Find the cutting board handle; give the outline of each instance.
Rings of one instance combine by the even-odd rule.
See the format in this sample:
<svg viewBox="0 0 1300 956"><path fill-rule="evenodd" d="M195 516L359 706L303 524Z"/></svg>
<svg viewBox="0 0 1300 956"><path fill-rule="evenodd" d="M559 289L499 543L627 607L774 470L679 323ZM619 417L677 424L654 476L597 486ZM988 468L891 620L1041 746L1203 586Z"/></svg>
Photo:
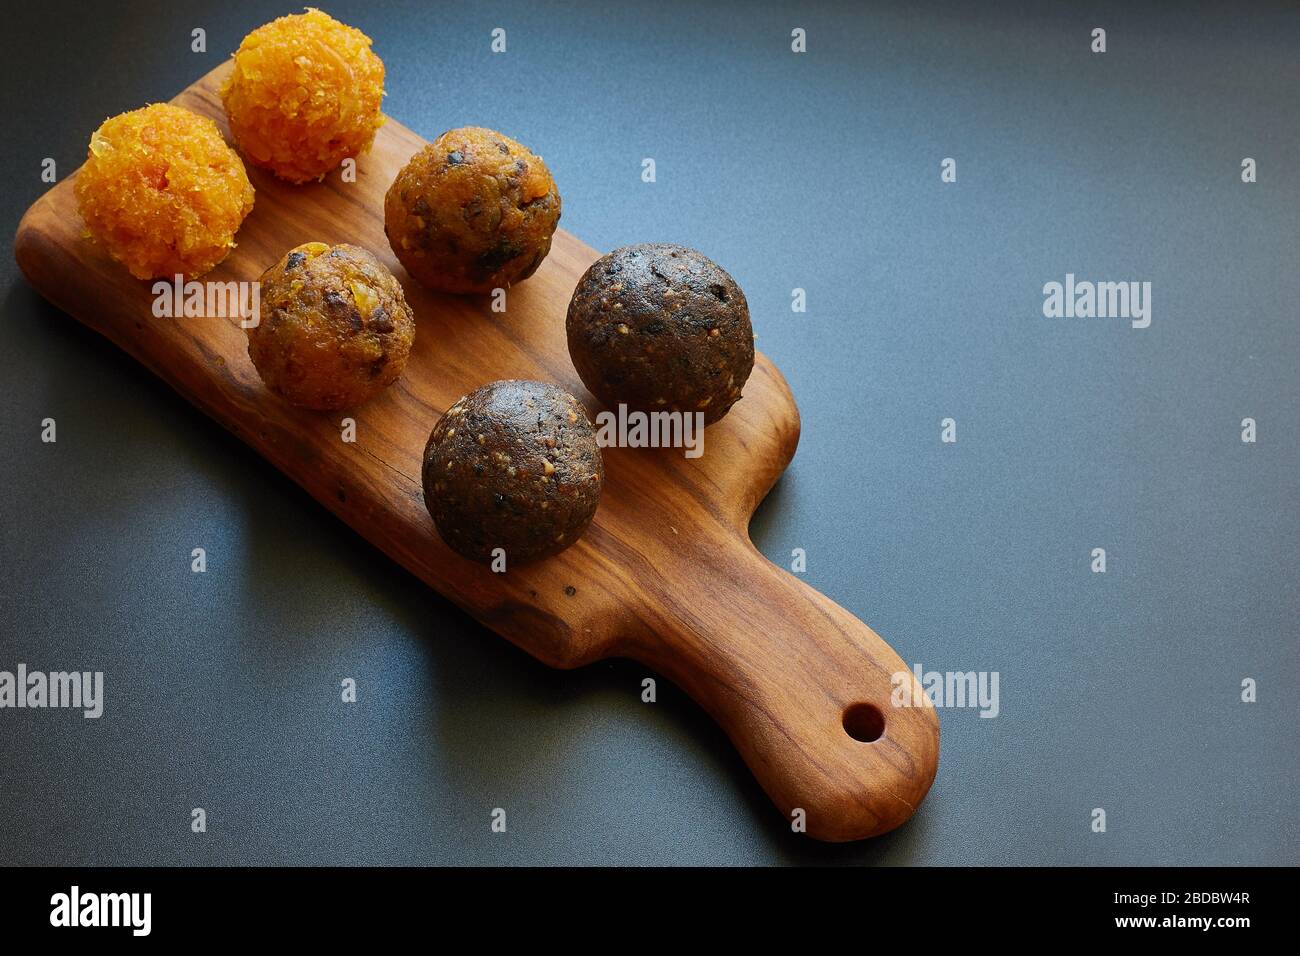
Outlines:
<svg viewBox="0 0 1300 956"><path fill-rule="evenodd" d="M809 835L822 840L847 841L874 836L897 827L912 815L933 782L939 758L938 715L905 663L876 633L848 612L792 574L772 564L745 539L741 548L722 543L663 569L647 625L623 652L660 672L682 687L721 724L771 799L798 830L801 821ZM912 701L912 706L895 706L894 699ZM893 688L906 682L907 694Z"/></svg>

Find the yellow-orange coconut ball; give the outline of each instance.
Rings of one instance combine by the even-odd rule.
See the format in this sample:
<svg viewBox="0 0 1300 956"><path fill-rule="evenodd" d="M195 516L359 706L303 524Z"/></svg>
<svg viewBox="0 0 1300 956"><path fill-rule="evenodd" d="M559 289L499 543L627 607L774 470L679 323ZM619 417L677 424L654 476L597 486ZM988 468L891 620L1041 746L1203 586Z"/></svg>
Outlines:
<svg viewBox="0 0 1300 956"><path fill-rule="evenodd" d="M401 287L388 269L365 249L353 245L312 242L295 247L261 276L259 324L247 330L250 357L267 387L294 405L317 410L335 410L355 406L378 394L400 376L408 360L415 333L415 321Z"/></svg>
<svg viewBox="0 0 1300 956"><path fill-rule="evenodd" d="M248 161L296 184L322 177L346 159L369 149L384 118L380 112L385 72L383 63L372 50L369 36L310 7L305 13L278 18L247 35L234 55L234 66L221 91L233 138Z"/></svg>
<svg viewBox="0 0 1300 956"><path fill-rule="evenodd" d="M86 162L75 178L75 189L79 210L89 234L139 279L170 277L180 273L193 278L209 271L235 247L234 236L254 204L254 192L240 158L225 142L213 121L170 104L156 104L108 118L92 135Z"/></svg>
<svg viewBox="0 0 1300 956"><path fill-rule="evenodd" d="M448 131L415 155L399 173L385 198L385 230L395 255L411 275L427 287L450 293L487 293L532 276L549 251L561 213L561 201L552 176L542 160L521 144L493 130L471 127Z"/></svg>

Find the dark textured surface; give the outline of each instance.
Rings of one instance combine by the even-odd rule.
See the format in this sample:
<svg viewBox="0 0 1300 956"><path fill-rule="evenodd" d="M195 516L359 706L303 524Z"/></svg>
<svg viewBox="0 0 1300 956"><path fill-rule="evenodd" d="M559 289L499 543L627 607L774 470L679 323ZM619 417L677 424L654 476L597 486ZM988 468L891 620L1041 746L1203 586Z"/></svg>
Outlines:
<svg viewBox="0 0 1300 956"><path fill-rule="evenodd" d="M754 334L744 293L729 274L701 252L674 243L647 243L621 247L597 259L577 282L565 317L569 356L585 387L606 407L616 409L621 405L643 413L670 412L701 416L704 425L719 421L741 397L754 365Z"/></svg>
<svg viewBox="0 0 1300 956"><path fill-rule="evenodd" d="M617 663L553 673L457 613L334 521L304 494L118 352L35 296L13 266L8 234L39 192L43 157L70 173L104 116L170 96L219 62L248 30L289 7L142 3L126 13L48 2L10 5L3 39L6 252L0 259L3 304L0 667L104 670L106 713L97 721L60 711L0 711L0 862L907 863L1296 863L1298 562L1300 546L1297 277L1300 16L1293 7L1206 7L1165 18L1131 7L1049 15L1038 5L780 9L783 5L330 5L327 10L367 31L388 66L387 112L428 137L470 122L498 128L544 155L564 195L564 227L601 250L639 241L677 241L705 251L745 288L760 345L787 375L804 417L802 448L754 523L756 543L778 562L806 548L809 580L927 669L1000 672L1000 716L946 710L941 767L929 799L904 829L869 843L828 848L791 836L714 725L675 691L642 705L639 668ZM1153 323L1043 318L1041 286L1065 276L1153 282ZM1088 52L1091 27L1108 28L1108 54ZM939 419L957 419L959 443L940 444ZM357 678L360 702L340 704L339 681ZM792 27L808 29L808 54L789 53ZM1107 548L1108 574L1089 573L1091 548ZM1259 681L1259 703L1238 702L1243 677ZM489 31L507 28L508 54L491 55ZM489 832L491 808L507 808L508 833ZM42 418L58 419L58 444L38 440ZM1259 160L1259 183L1239 181L1244 156ZM1238 440L1245 416L1259 420L1258 444ZM1091 808L1107 809L1108 833L1089 832ZM189 53L190 30L202 26L210 53ZM940 183L942 158L958 159L958 183ZM207 808L208 833L189 832L194 806ZM203 546L209 571L192 575L188 554ZM792 288L807 289L808 313L790 312ZM658 182L641 182L642 158L656 158Z"/></svg>
<svg viewBox="0 0 1300 956"><path fill-rule="evenodd" d="M605 472L602 453L582 401L552 382L517 380L495 380L458 399L434 425L423 451L421 474L424 502L444 543L463 556L503 569L554 555L573 545L589 526L601 500Z"/></svg>

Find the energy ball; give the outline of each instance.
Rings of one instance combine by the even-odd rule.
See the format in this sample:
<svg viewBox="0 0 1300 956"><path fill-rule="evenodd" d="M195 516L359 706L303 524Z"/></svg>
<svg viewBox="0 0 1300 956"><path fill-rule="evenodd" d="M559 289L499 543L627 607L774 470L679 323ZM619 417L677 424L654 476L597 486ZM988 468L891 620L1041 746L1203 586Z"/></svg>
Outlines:
<svg viewBox="0 0 1300 956"><path fill-rule="evenodd" d="M213 121L170 104L155 104L109 118L92 134L86 162L75 177L75 195L87 232L138 279L184 276L192 278L208 272L235 248L234 235L254 205L254 191L240 158L225 142Z"/></svg>
<svg viewBox="0 0 1300 956"><path fill-rule="evenodd" d="M452 405L434 427L424 450L422 477L426 505L444 542L459 554L479 562L492 563L494 549L503 548L508 566L556 554L577 540L591 521L601 496L604 474L602 456L586 411L576 398L555 385L536 381L504 380L485 385Z"/></svg>
<svg viewBox="0 0 1300 956"><path fill-rule="evenodd" d="M414 318L396 278L370 253L361 247L310 242L293 249L261 276L260 322L247 330L250 357L267 387L294 405L315 410L336 410L358 405L382 391L401 375L409 356L415 332Z"/></svg>
<svg viewBox="0 0 1300 956"><path fill-rule="evenodd" d="M234 141L252 164L268 169L294 184L321 178L345 160L369 149L384 118L380 112L385 72L383 63L372 50L369 36L311 7L304 13L279 18L247 34L234 55L234 67L220 91Z"/></svg>
<svg viewBox="0 0 1300 956"><path fill-rule="evenodd" d="M583 382L607 406L626 404L631 411L703 412L705 425L721 419L740 398L754 363L754 338L745 295L728 273L698 251L672 244L641 244L618 249L598 259L578 282L568 309L566 327L570 356Z"/></svg>
<svg viewBox="0 0 1300 956"><path fill-rule="evenodd" d="M487 293L530 277L546 256L561 214L561 201L550 172L540 158L512 139L489 129L470 127L448 131L415 155L400 172L385 196L385 230L396 257L413 277L429 288L450 293Z"/></svg>

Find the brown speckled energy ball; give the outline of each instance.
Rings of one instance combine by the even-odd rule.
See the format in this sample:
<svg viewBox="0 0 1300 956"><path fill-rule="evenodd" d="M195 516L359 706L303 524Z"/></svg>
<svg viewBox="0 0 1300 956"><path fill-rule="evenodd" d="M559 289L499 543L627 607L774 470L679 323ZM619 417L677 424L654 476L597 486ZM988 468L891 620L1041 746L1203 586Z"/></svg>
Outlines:
<svg viewBox="0 0 1300 956"><path fill-rule="evenodd" d="M385 230L396 257L413 277L429 288L452 293L487 293L530 277L546 256L561 214L561 201L551 175L541 159L512 139L489 129L470 127L448 131L415 155L401 170L385 196Z"/></svg>
<svg viewBox="0 0 1300 956"><path fill-rule="evenodd" d="M260 322L247 331L250 357L266 385L293 405L318 410L336 410L355 406L378 394L400 376L409 356L416 326L400 286L389 270L364 248L343 244L332 247L316 241L295 247L261 277Z"/></svg>
<svg viewBox="0 0 1300 956"><path fill-rule="evenodd" d="M604 479L603 459L585 410L576 398L555 385L537 381L503 380L486 385L457 401L435 425L424 451L422 477L426 505L444 542L460 555L489 564L497 547L505 551L507 567L555 554L575 542L590 523L598 505Z"/></svg>
<svg viewBox="0 0 1300 956"><path fill-rule="evenodd" d="M615 250L597 260L577 284L567 313L567 337L572 360L586 387L610 408L625 403L630 410L701 412L707 425L721 419L740 397L754 362L754 339L745 295L728 273L698 251L672 244L640 244Z"/></svg>

